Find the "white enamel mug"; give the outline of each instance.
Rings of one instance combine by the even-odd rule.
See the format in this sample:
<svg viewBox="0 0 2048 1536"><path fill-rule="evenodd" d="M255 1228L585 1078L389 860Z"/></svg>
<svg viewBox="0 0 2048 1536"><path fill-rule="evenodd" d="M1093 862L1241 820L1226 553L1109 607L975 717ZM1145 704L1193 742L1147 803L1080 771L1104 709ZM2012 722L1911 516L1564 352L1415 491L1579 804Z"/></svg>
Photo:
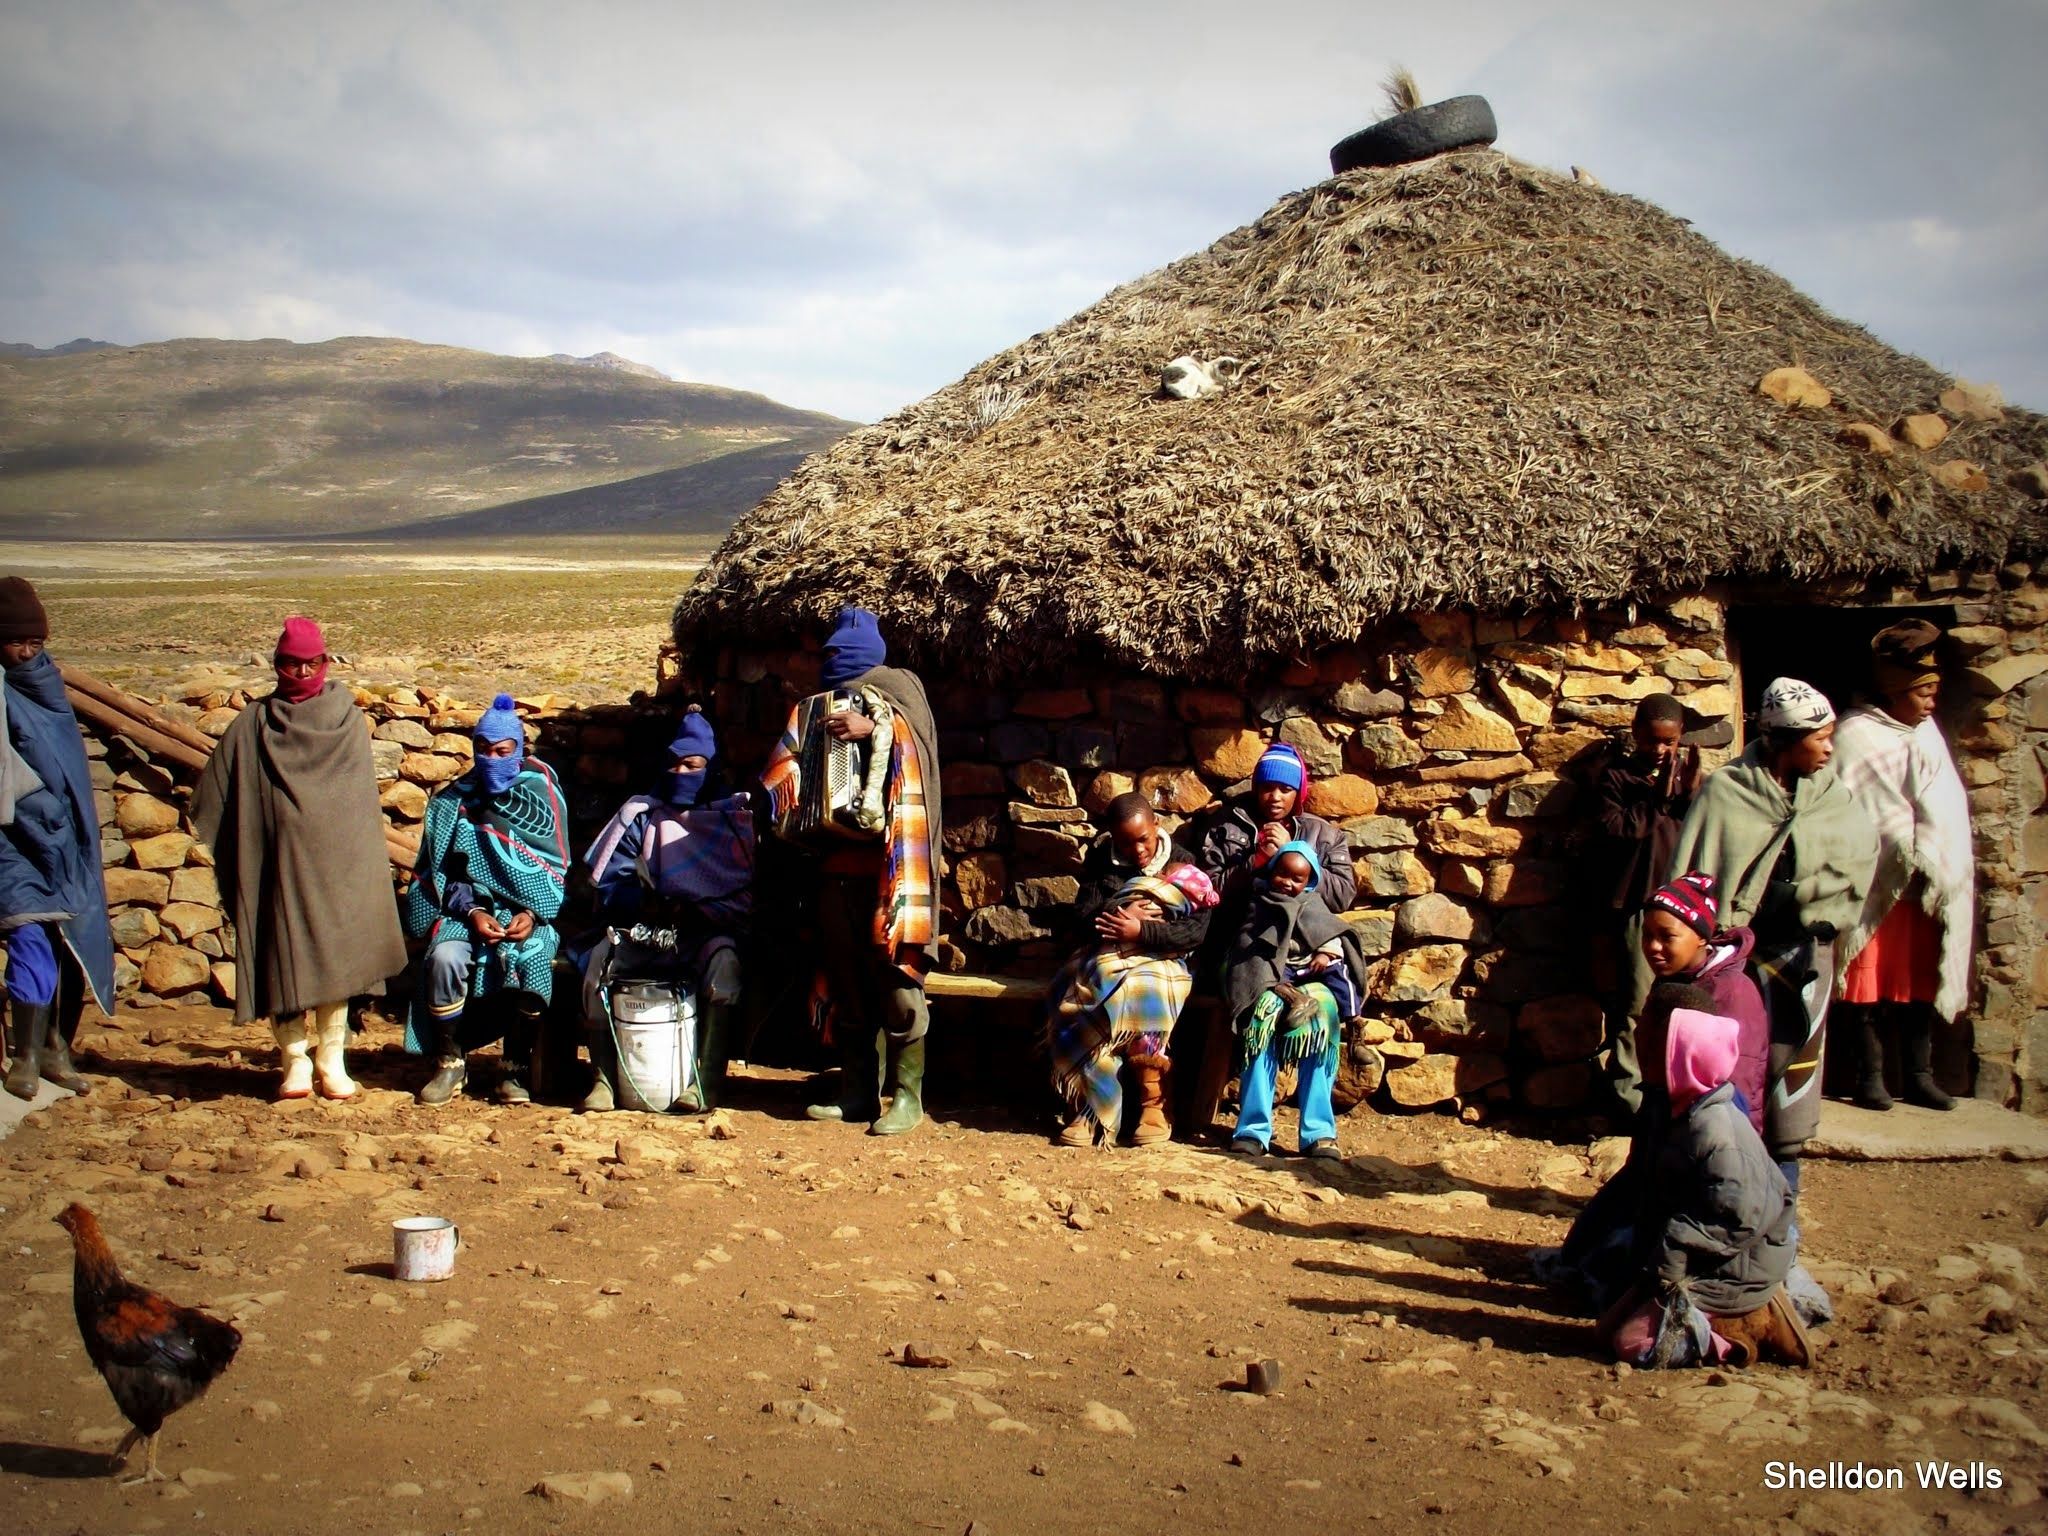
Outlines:
<svg viewBox="0 0 2048 1536"><path fill-rule="evenodd" d="M461 1248L459 1228L450 1219L434 1216L416 1216L394 1220L393 1225L394 1249L394 1272L397 1279L406 1282L430 1282L444 1280L452 1276L457 1251Z"/></svg>

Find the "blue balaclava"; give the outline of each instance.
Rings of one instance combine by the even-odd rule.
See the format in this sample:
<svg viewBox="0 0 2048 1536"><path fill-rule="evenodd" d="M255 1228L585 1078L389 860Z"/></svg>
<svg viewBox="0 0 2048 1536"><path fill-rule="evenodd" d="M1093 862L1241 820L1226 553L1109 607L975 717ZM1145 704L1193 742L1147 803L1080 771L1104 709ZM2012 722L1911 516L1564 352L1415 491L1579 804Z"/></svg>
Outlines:
<svg viewBox="0 0 2048 1536"><path fill-rule="evenodd" d="M490 708L478 720L472 735L478 746L476 769L480 782L487 793L494 796L505 793L514 783L524 764L525 731L510 694L500 693L494 699ZM487 757L481 749L489 744L510 739L519 744L521 750L508 757Z"/></svg>
<svg viewBox="0 0 2048 1536"><path fill-rule="evenodd" d="M716 738L708 718L694 705L685 715L668 749L672 757L678 760L691 756L700 756L707 760L707 768L692 770L673 768L667 776L669 802L679 806L695 805L708 773L708 761L716 756Z"/></svg>
<svg viewBox="0 0 2048 1536"><path fill-rule="evenodd" d="M887 651L875 615L865 609L849 606L841 609L834 628L824 643L822 681L827 689L841 688L886 661Z"/></svg>

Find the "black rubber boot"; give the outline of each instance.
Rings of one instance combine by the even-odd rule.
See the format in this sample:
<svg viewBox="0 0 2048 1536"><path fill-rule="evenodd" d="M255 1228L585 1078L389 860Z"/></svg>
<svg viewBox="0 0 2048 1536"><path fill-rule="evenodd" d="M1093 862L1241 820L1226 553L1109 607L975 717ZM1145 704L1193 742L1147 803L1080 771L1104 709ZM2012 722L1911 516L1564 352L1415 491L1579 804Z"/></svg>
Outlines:
<svg viewBox="0 0 2048 1536"><path fill-rule="evenodd" d="M459 1030L463 1015L458 1014L441 1022L438 1046L438 1065L435 1074L417 1093L417 1102L425 1106L443 1106L460 1094L466 1082L466 1060L459 1041Z"/></svg>
<svg viewBox="0 0 2048 1536"><path fill-rule="evenodd" d="M1934 1010L1930 1005L1918 1004L1911 1007L1901 1021L1901 1040L1905 1069L1903 1095L1908 1103L1940 1111L1954 1110L1955 1100L1940 1087L1933 1076L1932 1061Z"/></svg>
<svg viewBox="0 0 2048 1536"><path fill-rule="evenodd" d="M91 1081L78 1072L70 1056L69 1039L61 1021L54 1009L49 1011L40 1056L41 1078L76 1095L89 1094ZM75 1033L76 1021L74 1016L73 1029Z"/></svg>
<svg viewBox="0 0 2048 1536"><path fill-rule="evenodd" d="M705 1004L700 1013L694 1079L682 1102L684 1108L698 1112L708 1112L717 1108L725 1079L733 1004Z"/></svg>
<svg viewBox="0 0 2048 1536"><path fill-rule="evenodd" d="M1855 1009L1859 1040L1858 1079L1852 1101L1859 1107L1882 1112L1892 1110L1893 1102L1885 1086L1884 1065L1879 1008L1864 1005Z"/></svg>
<svg viewBox="0 0 2048 1536"><path fill-rule="evenodd" d="M869 1134L877 1136L901 1135L914 1129L923 1122L922 1093L926 1055L925 1038L921 1038L901 1045L892 1045L889 1051L890 1079L890 1101L888 1109L869 1125Z"/></svg>
<svg viewBox="0 0 2048 1536"><path fill-rule="evenodd" d="M870 1035L859 1029L848 1029L842 1042L842 1077L838 1102L806 1106L807 1117L816 1120L854 1123L876 1120L880 1110L879 1088L884 1036L879 1032Z"/></svg>
<svg viewBox="0 0 2048 1536"><path fill-rule="evenodd" d="M81 1027L85 1000L86 982L82 973L73 965L67 965L59 985L54 1026L55 1037L61 1039L67 1050L75 1048L77 1036Z"/></svg>
<svg viewBox="0 0 2048 1536"><path fill-rule="evenodd" d="M444 1106L460 1094L466 1082L466 1061L459 1056L441 1058L434 1076L417 1092L417 1103L432 1107Z"/></svg>
<svg viewBox="0 0 2048 1536"><path fill-rule="evenodd" d="M594 1081L591 1089L578 1107L583 1113L607 1113L616 1109L614 1048L608 1026L595 1030L590 1037L590 1050Z"/></svg>
<svg viewBox="0 0 2048 1536"><path fill-rule="evenodd" d="M534 1048L538 1037L541 1007L539 999L528 993L519 993L511 999L501 1057L502 1073L494 1093L499 1104L520 1105L532 1103L532 1095L528 1085Z"/></svg>
<svg viewBox="0 0 2048 1536"><path fill-rule="evenodd" d="M36 1097L42 1077L41 1064L42 1043L55 1013L51 1004L28 1004L10 998L9 1005L13 1056L4 1081L5 1090L19 1099L31 1100Z"/></svg>

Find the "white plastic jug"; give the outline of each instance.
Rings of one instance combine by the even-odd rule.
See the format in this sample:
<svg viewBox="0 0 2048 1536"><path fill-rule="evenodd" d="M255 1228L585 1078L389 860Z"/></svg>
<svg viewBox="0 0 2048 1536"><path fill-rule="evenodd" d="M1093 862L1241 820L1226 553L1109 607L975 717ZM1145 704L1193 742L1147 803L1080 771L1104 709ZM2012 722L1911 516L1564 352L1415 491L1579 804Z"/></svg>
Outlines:
<svg viewBox="0 0 2048 1536"><path fill-rule="evenodd" d="M667 1113L695 1079L695 1001L688 990L656 982L636 981L614 985L609 998L617 1057L617 1101L623 1109Z"/></svg>
<svg viewBox="0 0 2048 1536"><path fill-rule="evenodd" d="M452 1276L456 1254L461 1245L459 1227L448 1219L435 1216L414 1216L393 1221L394 1251L394 1274L398 1280L408 1282L430 1282L444 1280Z"/></svg>

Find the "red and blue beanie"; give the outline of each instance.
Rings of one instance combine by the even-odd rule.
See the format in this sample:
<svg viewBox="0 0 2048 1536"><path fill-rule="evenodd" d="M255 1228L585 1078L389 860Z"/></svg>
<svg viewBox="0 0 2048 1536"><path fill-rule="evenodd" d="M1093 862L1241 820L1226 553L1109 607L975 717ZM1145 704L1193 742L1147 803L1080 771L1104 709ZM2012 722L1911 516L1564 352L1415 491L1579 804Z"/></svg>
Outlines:
<svg viewBox="0 0 2048 1536"><path fill-rule="evenodd" d="M1702 938L1710 938L1718 927L1718 899L1714 892L1718 882L1705 872L1693 871L1679 876L1652 892L1645 902L1645 910L1660 910L1675 916Z"/></svg>

